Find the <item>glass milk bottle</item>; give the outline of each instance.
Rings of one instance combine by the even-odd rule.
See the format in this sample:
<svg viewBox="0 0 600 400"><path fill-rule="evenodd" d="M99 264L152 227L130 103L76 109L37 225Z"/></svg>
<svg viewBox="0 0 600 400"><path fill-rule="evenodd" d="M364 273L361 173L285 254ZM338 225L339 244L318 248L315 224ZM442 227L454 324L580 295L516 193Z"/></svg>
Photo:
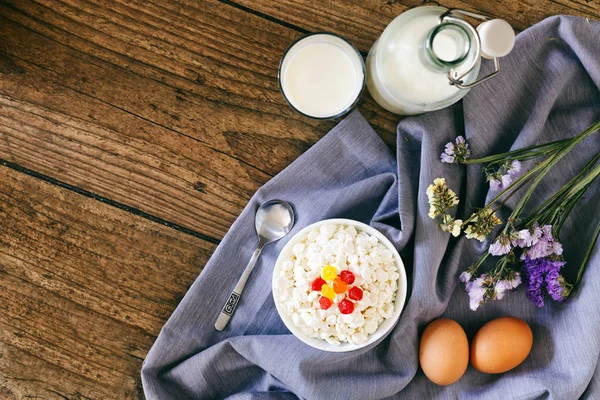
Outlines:
<svg viewBox="0 0 600 400"><path fill-rule="evenodd" d="M408 115L441 109L455 103L467 94L470 88L496 75L499 71L498 58L508 54L514 45L514 33L509 24L502 20L491 20L484 16L460 10L451 10L435 6L423 6L406 11L391 22L371 48L367 60L367 86L373 98L384 108L396 114ZM477 80L481 62L481 57L493 59L496 70L489 75ZM476 28L463 18L466 17L484 21Z"/></svg>

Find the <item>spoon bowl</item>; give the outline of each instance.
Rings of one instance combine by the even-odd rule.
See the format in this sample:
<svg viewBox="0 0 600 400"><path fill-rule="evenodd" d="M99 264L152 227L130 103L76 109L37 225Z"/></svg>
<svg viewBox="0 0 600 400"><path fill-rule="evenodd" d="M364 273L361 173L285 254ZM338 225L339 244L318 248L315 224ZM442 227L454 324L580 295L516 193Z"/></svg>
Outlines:
<svg viewBox="0 0 600 400"><path fill-rule="evenodd" d="M287 202L279 200L271 200L262 204L257 211L255 221L256 230L259 237L259 241L265 244L275 241L283 237L290 231L294 224L294 213L292 208Z"/></svg>

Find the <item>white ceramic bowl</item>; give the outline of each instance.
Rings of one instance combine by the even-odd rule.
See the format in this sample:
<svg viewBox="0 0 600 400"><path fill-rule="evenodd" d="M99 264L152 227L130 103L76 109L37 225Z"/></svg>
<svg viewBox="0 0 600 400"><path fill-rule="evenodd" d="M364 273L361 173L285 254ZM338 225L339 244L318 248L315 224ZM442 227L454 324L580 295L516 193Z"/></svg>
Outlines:
<svg viewBox="0 0 600 400"><path fill-rule="evenodd" d="M361 222L347 219L330 219L317 222L306 227L292 237L289 242L285 245L278 257L273 271L272 290L276 307L280 317L288 329L299 339L303 342L313 347L324 351L335 352L346 352L356 350L367 346L377 341L387 335L396 324L399 318L405 302L407 287L405 268L398 252L392 244L385 236L375 229ZM322 339L310 337L302 333L298 327L294 324L290 317L284 314L278 301L276 294L278 290L276 279L282 267L283 262L291 256L293 248L307 232L325 224L333 224L349 226L353 226L359 231L363 231L370 235L374 236L390 250L394 255L399 274L398 283L398 287L394 304L394 311L391 318L384 320L373 334L369 335L367 341L361 344L357 345L344 342L338 345L331 344Z"/></svg>

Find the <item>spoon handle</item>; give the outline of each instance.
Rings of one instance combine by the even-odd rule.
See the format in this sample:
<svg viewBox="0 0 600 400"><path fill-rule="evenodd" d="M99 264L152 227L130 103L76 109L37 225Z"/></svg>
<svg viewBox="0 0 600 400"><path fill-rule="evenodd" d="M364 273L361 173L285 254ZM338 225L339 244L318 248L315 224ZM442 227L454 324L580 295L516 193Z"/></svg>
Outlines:
<svg viewBox="0 0 600 400"><path fill-rule="evenodd" d="M234 312L239 301L249 276L252 271L261 252L263 247L261 244L254 252L248 264L245 269L224 306L215 324L215 328L221 332L227 325Z"/></svg>

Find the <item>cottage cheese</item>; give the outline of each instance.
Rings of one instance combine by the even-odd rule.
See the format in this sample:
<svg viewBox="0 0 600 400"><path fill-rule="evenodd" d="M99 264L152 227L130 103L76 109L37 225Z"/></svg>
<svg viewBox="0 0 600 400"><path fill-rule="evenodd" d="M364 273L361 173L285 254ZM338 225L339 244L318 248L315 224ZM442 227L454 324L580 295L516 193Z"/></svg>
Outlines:
<svg viewBox="0 0 600 400"><path fill-rule="evenodd" d="M296 242L290 254L287 254L275 280L274 293L280 308L306 336L323 339L329 343L338 345L343 342L358 344L366 342L369 335L375 333L382 322L393 315L395 298L398 287L399 272L393 252L373 236L350 226L335 224L326 224L304 233ZM335 266L339 272L348 269L355 275L355 282L350 286L359 286L363 291L363 298L355 303L354 311L349 314L341 314L337 304L344 299L345 294L337 294L331 307L326 310L321 309L319 303L320 292L311 290L311 283L319 276L325 265Z"/></svg>

